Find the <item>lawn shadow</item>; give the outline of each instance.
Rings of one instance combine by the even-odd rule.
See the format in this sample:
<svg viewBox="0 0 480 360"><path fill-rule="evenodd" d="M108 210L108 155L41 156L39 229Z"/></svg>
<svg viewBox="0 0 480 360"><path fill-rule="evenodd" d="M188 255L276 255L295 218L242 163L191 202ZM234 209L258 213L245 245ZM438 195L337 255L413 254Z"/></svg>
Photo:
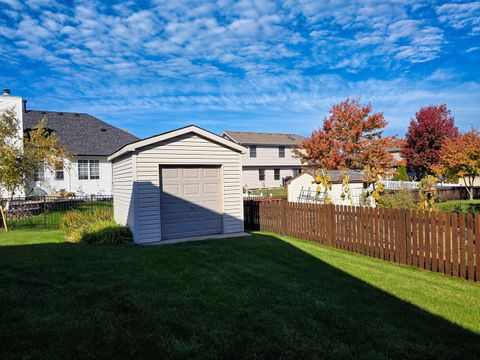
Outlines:
<svg viewBox="0 0 480 360"><path fill-rule="evenodd" d="M150 358L161 353L163 358L182 357L211 358L350 358L354 359L414 358L478 358L480 354L480 336L419 308L342 271L274 236L255 233L252 237L186 243L157 247L133 246L98 246L57 244L22 246L5 246L0 248L0 306L9 311L0 313L5 336L0 341L0 354L28 357L35 354L45 357L60 357L71 355L74 348L76 357L121 358Z"/></svg>

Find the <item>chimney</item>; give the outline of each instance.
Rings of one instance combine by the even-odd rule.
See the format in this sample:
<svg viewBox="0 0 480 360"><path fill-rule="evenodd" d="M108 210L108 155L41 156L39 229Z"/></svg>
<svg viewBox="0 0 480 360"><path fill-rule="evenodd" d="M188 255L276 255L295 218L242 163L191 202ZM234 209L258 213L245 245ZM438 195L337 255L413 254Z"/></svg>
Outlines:
<svg viewBox="0 0 480 360"><path fill-rule="evenodd" d="M3 89L2 97L3 96L9 96L11 92L10 89Z"/></svg>
<svg viewBox="0 0 480 360"><path fill-rule="evenodd" d="M25 113L27 109L27 100L25 99L22 100L22 104L23 112Z"/></svg>

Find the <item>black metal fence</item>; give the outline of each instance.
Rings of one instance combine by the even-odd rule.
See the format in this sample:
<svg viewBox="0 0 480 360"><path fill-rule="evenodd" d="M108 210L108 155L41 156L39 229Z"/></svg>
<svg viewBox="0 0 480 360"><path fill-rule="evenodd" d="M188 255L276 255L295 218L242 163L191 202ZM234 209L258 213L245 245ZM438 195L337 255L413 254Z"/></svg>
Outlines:
<svg viewBox="0 0 480 360"><path fill-rule="evenodd" d="M90 195L92 196L68 197L45 196L37 197L5 199L0 199L0 204L3 208L6 222L9 230L44 229L58 229L62 218L67 211L75 210L84 212L93 211L96 209L102 209L113 212L113 196L97 195ZM3 220L0 214L0 228L3 228Z"/></svg>

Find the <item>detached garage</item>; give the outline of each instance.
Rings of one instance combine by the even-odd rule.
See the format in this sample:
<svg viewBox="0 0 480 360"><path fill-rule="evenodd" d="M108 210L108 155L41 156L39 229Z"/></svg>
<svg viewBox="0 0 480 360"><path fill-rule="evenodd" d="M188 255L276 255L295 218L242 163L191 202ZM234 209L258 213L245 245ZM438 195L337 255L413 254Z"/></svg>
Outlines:
<svg viewBox="0 0 480 360"><path fill-rule="evenodd" d="M231 234L243 232L243 212L241 156L246 148L193 125L132 143L123 147L108 158L113 164L114 221L129 226L137 243L145 243L218 234Z"/></svg>

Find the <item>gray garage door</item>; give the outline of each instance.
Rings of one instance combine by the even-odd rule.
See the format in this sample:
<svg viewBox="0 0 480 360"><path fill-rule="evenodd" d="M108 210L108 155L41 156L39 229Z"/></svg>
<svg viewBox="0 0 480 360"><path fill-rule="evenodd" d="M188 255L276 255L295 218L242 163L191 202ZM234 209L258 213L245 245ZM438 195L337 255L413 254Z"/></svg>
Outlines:
<svg viewBox="0 0 480 360"><path fill-rule="evenodd" d="M161 216L162 240L223 233L222 215L221 211L222 207L221 174L220 167L162 167L160 171L161 181Z"/></svg>

